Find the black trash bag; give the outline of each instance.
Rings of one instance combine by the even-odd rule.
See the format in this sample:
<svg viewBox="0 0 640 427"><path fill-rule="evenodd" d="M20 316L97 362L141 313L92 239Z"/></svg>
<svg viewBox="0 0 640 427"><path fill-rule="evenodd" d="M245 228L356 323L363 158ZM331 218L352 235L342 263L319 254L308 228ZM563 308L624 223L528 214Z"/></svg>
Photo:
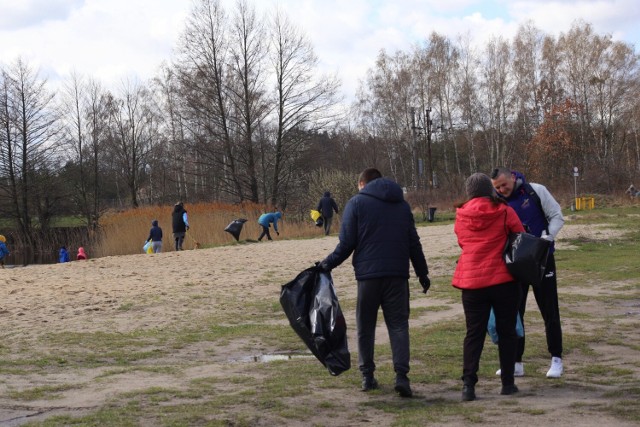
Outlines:
<svg viewBox="0 0 640 427"><path fill-rule="evenodd" d="M315 222L315 225L318 227L322 227L324 222L323 217L319 217Z"/></svg>
<svg viewBox="0 0 640 427"><path fill-rule="evenodd" d="M350 368L350 354L348 349L345 318L340 308L330 273L321 271L316 266L303 271L292 281L282 286L280 302L285 313L292 327L318 360L326 367L331 375L337 376Z"/></svg>
<svg viewBox="0 0 640 427"><path fill-rule="evenodd" d="M435 219L435 213L437 209L436 207L430 207L428 210L428 220L429 222L433 222Z"/></svg>
<svg viewBox="0 0 640 427"><path fill-rule="evenodd" d="M510 274L518 281L536 286L540 285L546 269L547 260L550 248L551 242L528 233L522 232L518 233L510 233L506 243L503 256Z"/></svg>
<svg viewBox="0 0 640 427"><path fill-rule="evenodd" d="M243 226L244 223L247 222L247 219L239 218L241 219L236 219L229 224L229 225L223 230L231 234L236 240L237 241L239 241L239 236L242 230Z"/></svg>

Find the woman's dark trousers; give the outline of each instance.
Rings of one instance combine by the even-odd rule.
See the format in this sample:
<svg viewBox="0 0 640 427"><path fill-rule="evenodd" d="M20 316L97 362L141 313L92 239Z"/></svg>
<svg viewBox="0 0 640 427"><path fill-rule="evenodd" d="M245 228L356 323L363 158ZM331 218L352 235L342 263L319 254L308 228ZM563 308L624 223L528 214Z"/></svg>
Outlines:
<svg viewBox="0 0 640 427"><path fill-rule="evenodd" d="M514 368L516 353L517 336L516 331L516 316L520 299L521 287L513 281L480 289L468 290L462 290L462 301L466 322L466 334L463 347L463 374L462 379L465 385L475 385L479 379L477 375L481 355L487 334L487 325L491 309L493 306L496 322L496 330L499 337L498 347L501 371L502 386L514 384Z"/></svg>

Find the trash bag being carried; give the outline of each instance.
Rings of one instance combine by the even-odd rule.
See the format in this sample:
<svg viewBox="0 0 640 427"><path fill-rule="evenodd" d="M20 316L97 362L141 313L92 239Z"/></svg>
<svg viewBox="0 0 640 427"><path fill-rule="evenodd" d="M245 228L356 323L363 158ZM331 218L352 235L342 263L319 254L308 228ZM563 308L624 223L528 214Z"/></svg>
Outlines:
<svg viewBox="0 0 640 427"><path fill-rule="evenodd" d="M143 252L148 254L152 254L153 252L152 244L152 240L148 240L143 247Z"/></svg>
<svg viewBox="0 0 640 427"><path fill-rule="evenodd" d="M336 376L350 368L350 354L348 349L345 318L340 308L330 273L321 271L316 266L303 271L292 281L282 286L280 302L291 325L294 330L320 362L328 369L330 374Z"/></svg>
<svg viewBox="0 0 640 427"><path fill-rule="evenodd" d="M225 231L229 233L234 237L236 241L239 241L239 236L242 230L243 226L244 223L247 222L247 219L240 218L232 221L224 230Z"/></svg>
<svg viewBox="0 0 640 427"><path fill-rule="evenodd" d="M543 279L551 243L546 240L524 232L518 233L510 233L505 245L503 256L510 273L517 281L535 286L539 285Z"/></svg>
<svg viewBox="0 0 640 427"><path fill-rule="evenodd" d="M323 225L323 220L322 216L320 212L316 210L311 210L310 213L310 215L312 219L317 227L322 227Z"/></svg>

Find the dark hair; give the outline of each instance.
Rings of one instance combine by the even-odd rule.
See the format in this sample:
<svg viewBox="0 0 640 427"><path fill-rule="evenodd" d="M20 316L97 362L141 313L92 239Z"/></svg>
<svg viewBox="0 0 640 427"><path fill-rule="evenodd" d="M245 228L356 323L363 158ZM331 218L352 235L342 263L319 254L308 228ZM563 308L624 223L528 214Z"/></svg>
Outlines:
<svg viewBox="0 0 640 427"><path fill-rule="evenodd" d="M487 198L495 205L502 204L508 204L507 201L500 197L499 197L495 194ZM468 198L464 200L454 203L454 208L459 208L461 207L469 201L472 200Z"/></svg>
<svg viewBox="0 0 640 427"><path fill-rule="evenodd" d="M374 180L382 177L382 175L378 169L374 168L367 168L360 174L358 182L360 182L366 184Z"/></svg>
<svg viewBox="0 0 640 427"><path fill-rule="evenodd" d="M499 176L503 175L508 177L511 176L512 172L511 170L505 167L497 167L492 170L490 177L491 179L495 179Z"/></svg>

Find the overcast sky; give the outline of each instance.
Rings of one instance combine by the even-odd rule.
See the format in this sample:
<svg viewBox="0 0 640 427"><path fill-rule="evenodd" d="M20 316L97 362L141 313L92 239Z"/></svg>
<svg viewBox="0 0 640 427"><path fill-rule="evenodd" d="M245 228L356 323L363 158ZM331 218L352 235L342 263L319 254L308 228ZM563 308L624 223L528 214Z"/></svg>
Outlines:
<svg viewBox="0 0 640 427"><path fill-rule="evenodd" d="M353 98L359 82L373 65L381 48L392 54L398 50L408 51L414 44L423 41L434 31L452 38L467 33L480 45L496 35L511 39L520 24L529 19L546 34L566 33L577 18L590 23L598 34L611 34L615 40L626 41L638 48L640 39L640 0L436 0L248 0L260 11L273 11L277 4L294 21L311 40L321 63L322 71L338 74L343 84L345 98ZM42 77L55 81L66 78L72 70L98 79L113 89L125 79L137 78L144 80L153 77L162 61L169 61L175 57L173 50L184 26L184 20L192 8L192 0L0 0L0 64L7 65L22 57L31 65L39 68ZM231 10L236 0L220 0L226 10Z"/></svg>

